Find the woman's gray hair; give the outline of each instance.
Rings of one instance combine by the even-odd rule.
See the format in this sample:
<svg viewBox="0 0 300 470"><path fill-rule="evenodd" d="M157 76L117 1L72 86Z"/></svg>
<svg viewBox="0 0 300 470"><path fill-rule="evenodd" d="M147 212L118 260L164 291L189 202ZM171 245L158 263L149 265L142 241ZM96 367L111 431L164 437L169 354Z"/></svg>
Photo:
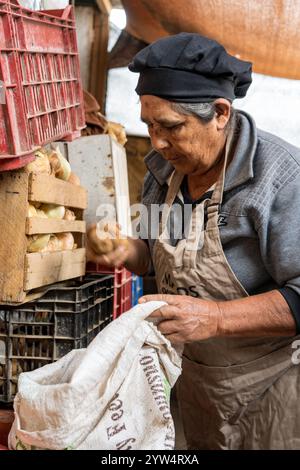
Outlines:
<svg viewBox="0 0 300 470"><path fill-rule="evenodd" d="M202 103L186 103L172 102L172 109L180 114L188 115L192 115L198 117L202 122L206 123L210 122L213 118L216 112L216 106L214 102ZM231 105L231 113L229 121L226 127L226 131L228 129L235 119L236 113L235 109Z"/></svg>
<svg viewBox="0 0 300 470"><path fill-rule="evenodd" d="M213 102L205 103L186 103L172 102L172 109L177 112L181 114L188 115L193 115L198 117L205 122L209 122L213 117L216 111L215 105Z"/></svg>

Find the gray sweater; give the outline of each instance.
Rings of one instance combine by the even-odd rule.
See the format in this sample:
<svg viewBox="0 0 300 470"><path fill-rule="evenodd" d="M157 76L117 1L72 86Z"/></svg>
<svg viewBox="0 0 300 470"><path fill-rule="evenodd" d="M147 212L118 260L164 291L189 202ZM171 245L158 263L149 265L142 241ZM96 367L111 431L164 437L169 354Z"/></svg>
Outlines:
<svg viewBox="0 0 300 470"><path fill-rule="evenodd" d="M251 295L282 287L290 287L300 296L300 150L274 135L257 129L254 120L247 113L238 111L238 119L237 138L234 156L226 172L223 202L220 210L219 225L222 245L226 257L233 271L247 292ZM163 204L168 188L167 181L174 168L153 150L145 159L148 171L145 178L143 194L143 202L151 211L151 204ZM152 253L155 240L148 238L149 246Z"/></svg>

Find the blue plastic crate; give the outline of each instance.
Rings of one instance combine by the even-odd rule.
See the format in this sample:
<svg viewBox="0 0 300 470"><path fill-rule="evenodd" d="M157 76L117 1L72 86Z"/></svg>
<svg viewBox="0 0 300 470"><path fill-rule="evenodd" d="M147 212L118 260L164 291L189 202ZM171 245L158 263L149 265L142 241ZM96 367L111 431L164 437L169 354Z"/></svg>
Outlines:
<svg viewBox="0 0 300 470"><path fill-rule="evenodd" d="M132 306L133 306L137 305L138 301L138 300L143 294L143 278L134 274L132 274Z"/></svg>

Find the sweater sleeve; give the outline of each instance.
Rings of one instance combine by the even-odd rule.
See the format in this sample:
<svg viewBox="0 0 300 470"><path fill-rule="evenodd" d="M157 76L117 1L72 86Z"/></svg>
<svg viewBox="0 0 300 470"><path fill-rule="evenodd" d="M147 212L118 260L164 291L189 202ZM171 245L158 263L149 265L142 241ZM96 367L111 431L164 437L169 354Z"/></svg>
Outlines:
<svg viewBox="0 0 300 470"><path fill-rule="evenodd" d="M298 330L300 327L300 176L298 176L281 188L276 194L269 208L264 215L264 222L260 224L258 231L261 253L264 264L269 273L279 286L279 290L289 305L296 322Z"/></svg>
<svg viewBox="0 0 300 470"><path fill-rule="evenodd" d="M292 289L288 287L284 287L279 289L279 291L283 296L288 304L295 321L296 325L297 333L298 335L300 332L300 295Z"/></svg>

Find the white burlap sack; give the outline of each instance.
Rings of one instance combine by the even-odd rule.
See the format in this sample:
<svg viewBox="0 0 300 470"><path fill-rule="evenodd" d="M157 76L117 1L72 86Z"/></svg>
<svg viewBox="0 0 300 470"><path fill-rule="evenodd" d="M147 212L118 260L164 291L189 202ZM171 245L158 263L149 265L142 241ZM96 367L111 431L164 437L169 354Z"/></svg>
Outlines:
<svg viewBox="0 0 300 470"><path fill-rule="evenodd" d="M87 349L74 350L56 362L31 372L19 374L19 390L14 402L15 420L9 436L9 446L13 449L82 449L121 450L132 449L155 450L173 449L175 433L169 405L170 388L174 385L181 371L181 359L177 353L152 323L145 320L152 311L160 307L165 302L150 302L136 306L106 327L93 341Z"/></svg>

